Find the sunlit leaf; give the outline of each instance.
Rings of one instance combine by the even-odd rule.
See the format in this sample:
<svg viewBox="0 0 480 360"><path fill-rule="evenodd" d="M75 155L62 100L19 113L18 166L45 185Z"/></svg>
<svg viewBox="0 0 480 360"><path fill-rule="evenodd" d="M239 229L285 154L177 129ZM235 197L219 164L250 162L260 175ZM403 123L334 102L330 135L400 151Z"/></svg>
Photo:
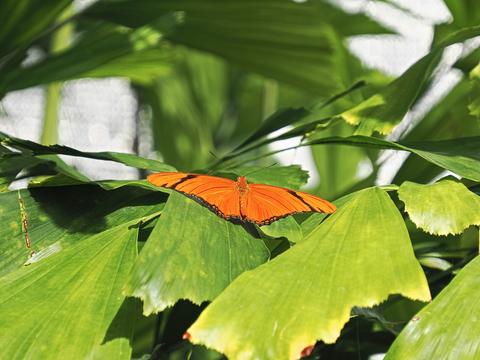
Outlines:
<svg viewBox="0 0 480 360"><path fill-rule="evenodd" d="M480 26L474 26L476 27L464 28L450 35L429 53L414 64L399 77L395 80L382 91L376 94L349 110L341 114L342 118L350 124L359 125L357 133L361 135L369 135L376 131L382 134L389 134L393 129L402 119L423 89L427 84L442 54L445 47L454 43L464 41L470 38L480 35Z"/></svg>
<svg viewBox="0 0 480 360"><path fill-rule="evenodd" d="M144 303L144 315L159 312L174 304L180 299L188 299L197 304L213 299L221 292L241 273L256 267L268 259L268 251L261 239L254 237L241 226L225 220L183 195L172 192L160 219L151 234L136 263L129 281L127 290L129 294L142 299Z"/></svg>
<svg viewBox="0 0 480 360"><path fill-rule="evenodd" d="M419 258L419 262L425 267L444 271L449 269L452 267L452 263L440 258L434 257L424 256L426 257L421 257Z"/></svg>
<svg viewBox="0 0 480 360"><path fill-rule="evenodd" d="M324 221L328 214L320 213L312 213L308 218L301 222L301 227L304 237L306 237L320 225ZM337 209L344 206L351 200L355 198L356 192L352 192L332 202L336 205Z"/></svg>
<svg viewBox="0 0 480 360"><path fill-rule="evenodd" d="M251 358L298 359L303 349L319 340L331 343L337 339L343 326L348 320L352 306L369 307L384 301L390 294L400 293L410 298L429 301L430 295L424 274L415 258L404 223L394 204L383 190L375 188L359 192L354 198L308 235L306 239L265 265L241 275L205 310L189 330L193 343L200 343L222 352L232 359Z"/></svg>
<svg viewBox="0 0 480 360"><path fill-rule="evenodd" d="M419 359L435 359L446 358L468 360L478 359L480 355L480 342L478 336L480 329L480 322L477 317L480 312L479 292L480 288L480 260L478 256L459 272L448 286L426 307L410 320L406 327L395 341L385 357L386 360L402 360L406 358Z"/></svg>
<svg viewBox="0 0 480 360"><path fill-rule="evenodd" d="M462 184L456 181L446 179L433 184L425 185L418 184L411 182L406 182L401 185L398 191L399 198L405 203L405 210L409 215L410 219L419 227L425 231L437 235L458 234L471 225L480 225L480 197L470 191Z"/></svg>
<svg viewBox="0 0 480 360"><path fill-rule="evenodd" d="M72 358L105 358L130 359L131 348L129 344L132 335L131 308L122 294L122 288L136 256L137 229L129 229L128 223L90 236L67 250L62 251L38 262L17 270L0 279L0 321L2 325L2 335L0 341L3 356L7 358L27 358L64 359L66 354Z"/></svg>
<svg viewBox="0 0 480 360"><path fill-rule="evenodd" d="M478 118L480 118L480 84L480 63L471 71L470 76L474 83L473 96L474 99L468 106L469 111L472 116L476 116L478 121Z"/></svg>

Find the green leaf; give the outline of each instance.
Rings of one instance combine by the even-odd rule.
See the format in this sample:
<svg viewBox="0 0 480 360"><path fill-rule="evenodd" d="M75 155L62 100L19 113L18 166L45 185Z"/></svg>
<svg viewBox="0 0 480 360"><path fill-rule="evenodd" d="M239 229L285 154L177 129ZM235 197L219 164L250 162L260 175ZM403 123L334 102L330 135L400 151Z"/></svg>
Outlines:
<svg viewBox="0 0 480 360"><path fill-rule="evenodd" d="M9 146L24 152L29 153L40 158L49 158L44 155L58 154L82 157L99 160L105 160L119 162L128 166L156 171L174 171L174 168L157 160L143 158L133 154L114 152L83 152L66 146L58 145L44 146L31 141L15 138L0 132L0 142L5 145Z"/></svg>
<svg viewBox="0 0 480 360"><path fill-rule="evenodd" d="M72 75L76 78L83 77L103 78L108 77L125 77L135 84L144 85L149 85L157 78L167 75L171 70L172 56L168 48L159 46L160 47L137 50L123 56L116 57L104 64L99 65L81 73Z"/></svg>
<svg viewBox="0 0 480 360"><path fill-rule="evenodd" d="M461 270L447 287L428 305L415 316L410 321L393 344L386 355L385 360L406 359L440 359L445 358L452 359L472 360L480 358L480 342L478 336L480 329L480 322L476 320L480 310L479 294L480 284L480 257L477 257Z"/></svg>
<svg viewBox="0 0 480 360"><path fill-rule="evenodd" d="M66 354L72 358L107 358L130 359L131 348L129 344L132 334L131 308L128 302L124 302L122 288L136 256L137 229L130 229L127 223L93 235L71 247L36 263L21 268L0 279L0 321L2 325L2 334L0 341L3 356L7 358L25 358L64 359Z"/></svg>
<svg viewBox="0 0 480 360"><path fill-rule="evenodd" d="M262 226L260 229L261 232L270 237L278 238L285 237L291 242L295 243L300 242L303 238L302 229L295 219L290 216L285 218L284 218L267 225Z"/></svg>
<svg viewBox="0 0 480 360"><path fill-rule="evenodd" d="M45 161L29 156L20 155L16 156L10 156L14 153L10 152L5 154L0 154L0 192L8 191L8 186L16 177L22 169L28 169L33 168L36 166L45 164Z"/></svg>
<svg viewBox="0 0 480 360"><path fill-rule="evenodd" d="M333 49L330 45L330 22L336 26L338 20L344 25L338 30L346 35L370 32L381 32L386 31L363 15L348 14L323 1L300 3L272 0L260 2L252 0L238 2L234 0L219 1L215 0L202 1L201 3L182 0L157 2L132 0L123 0L112 2L105 1L94 4L83 16L106 19L128 26L135 27L151 21L157 16L175 11L180 20L172 30L166 34L167 38L176 43L218 55L248 70L292 84L321 95L330 94L341 89L335 72L330 71L334 63L332 57Z"/></svg>
<svg viewBox="0 0 480 360"><path fill-rule="evenodd" d="M480 35L480 26L474 26L476 27L464 28L450 35L428 54L414 64L399 77L390 84L383 90L367 99L351 109L344 112L340 115L347 123L354 125L358 125L357 134L364 135L369 135L376 131L382 134L389 134L393 129L402 119L428 82L442 54L445 47L457 42L461 42L473 37Z"/></svg>
<svg viewBox="0 0 480 360"><path fill-rule="evenodd" d="M243 227L222 219L194 201L176 192L172 192L160 219L153 230L134 267L127 288L128 294L141 298L144 303L144 315L163 311L166 307L174 305L179 299L188 299L197 304L213 299L229 285L242 272L256 267L266 261L270 255L261 239L253 237Z"/></svg>
<svg viewBox="0 0 480 360"><path fill-rule="evenodd" d="M476 181L480 181L480 153L477 151L480 146L480 136L476 136L437 141L397 142L393 142L377 138L357 135L358 136L340 137L330 137L322 138L303 143L296 146L264 154L238 163L237 166L284 151L293 149L304 146L309 146L329 144L339 144L362 147L381 149L388 149L404 151L409 151L438 166L451 171L463 177Z"/></svg>
<svg viewBox="0 0 480 360"><path fill-rule="evenodd" d="M58 0L30 1L20 4L15 0L5 0L0 3L0 59L7 54L19 48L26 48L35 39L50 27L54 26L55 21L60 13L73 1L69 0Z"/></svg>
<svg viewBox="0 0 480 360"><path fill-rule="evenodd" d="M443 180L434 184L424 185L418 184L411 182L406 182L401 185L398 191L399 198L405 203L405 210L409 215L410 219L420 228L429 233L436 235L458 234L471 225L480 225L480 197L468 190L463 184L453 180Z"/></svg>
<svg viewBox="0 0 480 360"><path fill-rule="evenodd" d="M298 11L305 10L300 7L282 3L277 0L268 0L263 4L259 4L253 1L245 1L240 4L231 0L226 1L208 0L201 3L192 3L185 0L175 1L152 2L147 0L105 0L100 3L97 3L86 11L84 16L91 18L97 18L114 22L131 27L138 27L150 22L160 15L175 11L182 11L186 14L179 13L178 17L202 14L208 15L210 11L212 16L236 10L243 16L249 11L261 9L268 9L273 13L269 16L274 20L274 14L290 15L288 10L294 9ZM344 23L337 31L344 36L349 36L368 33L370 34L387 33L391 32L363 14L346 12L321 0L316 0L305 9L313 10L318 17L331 24ZM234 17L234 13L228 15Z"/></svg>
<svg viewBox="0 0 480 360"><path fill-rule="evenodd" d="M476 136L480 135L480 128L478 125L478 120L469 115L467 107L471 100L473 91L472 84L468 79L464 78L440 101L404 136L402 136L402 142L446 139L460 137L467 135L472 136ZM425 183L429 182L444 170L440 167L424 161L420 158L415 156L409 156L402 165L392 182L399 184L409 180L421 183Z"/></svg>
<svg viewBox="0 0 480 360"><path fill-rule="evenodd" d="M440 258L429 256L423 256L419 258L419 262L425 267L426 267L438 270L445 271L451 268L452 267L452 263Z"/></svg>
<svg viewBox="0 0 480 360"><path fill-rule="evenodd" d="M311 141L301 145L305 146L327 144L333 143L376 148L409 151L434 164L471 180L480 181L480 153L477 151L480 146L480 136L453 139L449 140L431 141L403 142L392 142L376 138L363 136L352 136L344 138L336 137L324 138Z"/></svg>
<svg viewBox="0 0 480 360"><path fill-rule="evenodd" d="M306 237L320 225L328 215L323 213L312 213L308 218L301 222L301 227L304 237ZM356 193L357 192L353 192L333 201L337 208L343 207L346 203L355 197Z"/></svg>
<svg viewBox="0 0 480 360"><path fill-rule="evenodd" d="M295 123L309 115L311 112L304 108L288 108L284 109L278 110L263 121L253 134L252 134L241 143L234 151L241 149L254 142L272 133L277 130L281 129L287 126Z"/></svg>
<svg viewBox="0 0 480 360"><path fill-rule="evenodd" d="M94 234L136 219L137 223L146 217L158 214L162 210L166 198L164 193L135 188L125 188L109 191L103 190L97 186L87 185L52 188L37 188L0 194L0 276L21 268L29 258L31 252L40 253L58 245L65 250L90 237ZM22 215L26 216L31 249L27 249L25 243L25 232L22 225ZM20 209L23 202L24 212Z"/></svg>
<svg viewBox="0 0 480 360"><path fill-rule="evenodd" d="M228 108L227 102L229 89L228 67L224 61L213 56L196 51L184 49L176 49L176 63L169 75L161 77L151 86L140 90L140 97L151 109L154 148L160 152L166 161L183 170L189 170L203 167L212 157L211 153L214 149L214 133Z"/></svg>
<svg viewBox="0 0 480 360"><path fill-rule="evenodd" d="M315 192L327 198L335 198L339 196L356 184L361 178L357 176L360 164L369 164L373 167L372 163L366 155L367 149L357 148L352 149L351 147L343 146L328 145L319 147L312 147L312 153L320 178L320 183ZM309 137L313 139L329 136L347 136L352 134L352 127L347 124L341 122ZM364 187L368 186L365 183Z"/></svg>
<svg viewBox="0 0 480 360"><path fill-rule="evenodd" d="M383 301L391 294L399 293L410 298L428 301L430 297L428 286L421 268L415 258L403 220L394 204L383 190L372 188L357 193L354 198L308 235L306 239L270 262L240 276L203 312L189 330L193 343L200 343L222 352L230 358L289 359L300 357L301 349L314 344L317 339L331 344L337 339L354 306L370 307Z"/></svg>
<svg viewBox="0 0 480 360"><path fill-rule="evenodd" d="M435 26L433 44L437 44L449 36L453 32L465 27L478 25L480 21L480 7L478 2L470 0L444 0L445 5L447 6L453 18L452 20Z"/></svg>
<svg viewBox="0 0 480 360"><path fill-rule="evenodd" d="M468 107L470 115L478 117L477 118L477 122L480 117L480 99L479 101L480 93L480 62L470 73L470 77L474 83L473 88L473 92L472 90L474 100L468 105Z"/></svg>
<svg viewBox="0 0 480 360"><path fill-rule="evenodd" d="M133 31L105 25L90 25L88 30L80 36L80 39L66 50L59 53L51 54L42 61L28 67L18 67L6 73L0 80L0 94L41 84L84 77L96 77L125 76L136 82L149 83L158 76L168 72L171 54L160 42L161 34L156 30L148 26Z"/></svg>
<svg viewBox="0 0 480 360"><path fill-rule="evenodd" d="M337 101L350 95L356 90L365 85L364 81L359 81L341 93L336 94L314 106L309 111L305 108L289 108L278 110L262 122L253 133L246 138L239 146L213 164L210 168L214 168L223 162L277 141L299 137L306 137L319 130L323 130L328 127L339 122L339 119L331 116L320 118L324 108ZM286 128L287 126L296 124L301 123L289 130L285 129L281 134L274 137L269 135L278 130Z"/></svg>
<svg viewBox="0 0 480 360"><path fill-rule="evenodd" d="M227 171L233 173L238 176L247 176L248 182L255 183L261 183L295 189L299 189L308 182L308 172L304 170L298 165L291 165L287 166L275 166L265 167L255 166L236 168Z"/></svg>

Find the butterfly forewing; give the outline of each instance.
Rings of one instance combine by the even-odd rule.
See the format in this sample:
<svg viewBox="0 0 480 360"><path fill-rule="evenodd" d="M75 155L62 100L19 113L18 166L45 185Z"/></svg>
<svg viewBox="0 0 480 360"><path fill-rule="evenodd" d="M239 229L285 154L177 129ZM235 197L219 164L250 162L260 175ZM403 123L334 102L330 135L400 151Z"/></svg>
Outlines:
<svg viewBox="0 0 480 360"><path fill-rule="evenodd" d="M234 218L240 218L239 193L235 182L229 179L205 175L182 173L158 173L148 176L147 180L155 185L163 187L171 188L188 196L202 203L210 208L219 215L227 219Z"/></svg>

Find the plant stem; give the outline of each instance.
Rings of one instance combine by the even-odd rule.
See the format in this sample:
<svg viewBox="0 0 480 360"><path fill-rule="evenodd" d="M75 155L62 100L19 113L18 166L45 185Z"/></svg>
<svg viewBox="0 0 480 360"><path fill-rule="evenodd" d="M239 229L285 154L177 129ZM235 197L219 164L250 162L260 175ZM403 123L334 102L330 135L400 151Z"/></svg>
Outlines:
<svg viewBox="0 0 480 360"><path fill-rule="evenodd" d="M44 116L44 122L41 137L41 143L45 145L49 145L58 143L58 111L61 98L61 90L63 83L61 82L55 82L47 85L46 102ZM51 54L56 54L68 48L73 30L73 23L66 23L53 34L50 50ZM69 5L59 17L58 21L61 22L71 16L73 11L73 7Z"/></svg>

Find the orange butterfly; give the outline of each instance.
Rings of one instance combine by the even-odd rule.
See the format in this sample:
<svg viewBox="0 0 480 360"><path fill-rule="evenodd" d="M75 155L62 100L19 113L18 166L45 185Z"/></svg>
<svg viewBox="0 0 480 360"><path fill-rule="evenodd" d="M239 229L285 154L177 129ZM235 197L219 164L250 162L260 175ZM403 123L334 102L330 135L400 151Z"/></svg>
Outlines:
<svg viewBox="0 0 480 360"><path fill-rule="evenodd" d="M173 189L205 205L226 220L237 219L261 225L266 225L286 216L297 213L310 212L333 213L336 209L335 205L325 200L307 193L295 191L285 188L262 184L249 184L244 176L238 177L237 181L225 178L196 174L176 172L162 172L149 175L146 179L154 185Z"/></svg>

